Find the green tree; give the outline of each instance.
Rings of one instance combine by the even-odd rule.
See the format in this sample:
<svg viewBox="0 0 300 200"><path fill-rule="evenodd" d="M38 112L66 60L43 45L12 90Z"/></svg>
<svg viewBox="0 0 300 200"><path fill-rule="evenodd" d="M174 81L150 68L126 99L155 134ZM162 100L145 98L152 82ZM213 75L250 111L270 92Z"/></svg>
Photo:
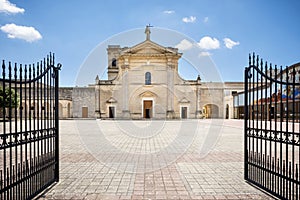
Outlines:
<svg viewBox="0 0 300 200"><path fill-rule="evenodd" d="M9 108L11 106L13 108L18 106L19 104L19 100L17 92L13 89L5 88L5 90L4 91L2 87L0 87L0 114L2 118L3 116L3 108Z"/></svg>

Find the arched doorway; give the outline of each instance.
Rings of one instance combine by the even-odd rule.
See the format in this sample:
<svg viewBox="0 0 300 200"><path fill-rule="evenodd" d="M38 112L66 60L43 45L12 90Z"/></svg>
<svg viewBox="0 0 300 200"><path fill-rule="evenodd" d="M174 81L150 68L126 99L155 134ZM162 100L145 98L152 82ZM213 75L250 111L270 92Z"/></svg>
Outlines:
<svg viewBox="0 0 300 200"><path fill-rule="evenodd" d="M203 107L203 111L206 118L219 118L219 107L217 105L213 104L207 104Z"/></svg>

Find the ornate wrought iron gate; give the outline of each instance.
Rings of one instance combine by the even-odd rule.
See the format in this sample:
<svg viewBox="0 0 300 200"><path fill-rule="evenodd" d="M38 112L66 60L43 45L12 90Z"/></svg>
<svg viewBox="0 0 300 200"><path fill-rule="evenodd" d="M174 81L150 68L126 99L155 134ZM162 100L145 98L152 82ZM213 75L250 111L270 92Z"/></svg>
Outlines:
<svg viewBox="0 0 300 200"><path fill-rule="evenodd" d="M300 187L300 169L299 165L300 149L300 136L299 138L300 129L300 63L286 68L285 69L265 63L253 54L249 56L249 66L245 70L245 91L244 104L245 111L244 126L245 135L244 139L245 147L245 175L245 179L251 183L282 199L299 199Z"/></svg>
<svg viewBox="0 0 300 200"><path fill-rule="evenodd" d="M8 66L3 60L2 69L2 76L0 80L0 102L1 106L0 113L0 199L31 199L53 183L59 181L59 141L58 102L59 70L61 65L54 66L54 55L50 54L47 58L33 65L20 65L8 63Z"/></svg>

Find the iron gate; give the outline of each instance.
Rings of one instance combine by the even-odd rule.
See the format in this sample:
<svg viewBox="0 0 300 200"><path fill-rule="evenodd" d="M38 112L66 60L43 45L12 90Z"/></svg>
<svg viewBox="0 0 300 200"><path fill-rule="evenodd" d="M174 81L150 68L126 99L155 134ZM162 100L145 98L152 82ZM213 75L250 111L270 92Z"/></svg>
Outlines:
<svg viewBox="0 0 300 200"><path fill-rule="evenodd" d="M2 69L2 76L0 80L0 102L1 106L0 113L0 199L31 199L53 183L59 181L59 150L58 146L59 142L58 101L59 74L60 64L54 67L54 55L50 54L49 56L36 64L28 65L21 65L13 64L9 62L7 66L3 60Z"/></svg>
<svg viewBox="0 0 300 200"><path fill-rule="evenodd" d="M300 147L299 140L300 126L300 63L284 68L265 63L253 54L249 56L249 65L245 70L245 88L244 105L245 111L244 126L245 135L244 139L245 147L244 151L245 153L245 170L244 175L246 180L253 184L282 199L299 199L300 185L300 171L299 167Z"/></svg>

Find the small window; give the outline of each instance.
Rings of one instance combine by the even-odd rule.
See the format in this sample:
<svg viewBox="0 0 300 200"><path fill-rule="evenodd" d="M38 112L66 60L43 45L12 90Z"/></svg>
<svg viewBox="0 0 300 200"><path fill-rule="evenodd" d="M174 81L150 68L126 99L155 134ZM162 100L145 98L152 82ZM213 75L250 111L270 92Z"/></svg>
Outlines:
<svg viewBox="0 0 300 200"><path fill-rule="evenodd" d="M112 67L116 67L117 65L117 61L114 57L112 60Z"/></svg>
<svg viewBox="0 0 300 200"><path fill-rule="evenodd" d="M151 85L151 73L150 72L146 72L145 75L145 85Z"/></svg>

